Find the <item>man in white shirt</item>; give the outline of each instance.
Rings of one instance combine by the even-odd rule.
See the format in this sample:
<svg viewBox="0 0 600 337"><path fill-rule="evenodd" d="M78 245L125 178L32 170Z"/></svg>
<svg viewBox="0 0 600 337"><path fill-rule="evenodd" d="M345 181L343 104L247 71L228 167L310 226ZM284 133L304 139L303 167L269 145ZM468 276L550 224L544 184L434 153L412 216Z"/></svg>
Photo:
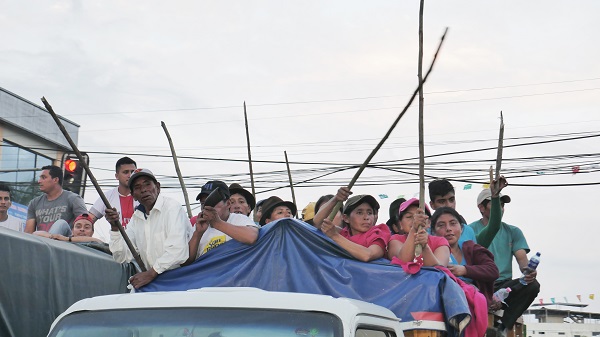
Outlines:
<svg viewBox="0 0 600 337"><path fill-rule="evenodd" d="M10 188L6 185L0 184L0 226L17 231L24 231L24 221L8 214L8 210L12 204L10 192Z"/></svg>
<svg viewBox="0 0 600 337"><path fill-rule="evenodd" d="M190 263L200 256L212 249L232 239L247 244L254 244L258 237L258 230L259 226L255 224L253 220L244 214L231 213L229 209L229 203L230 193L226 184L221 181L209 181L203 186L201 191L197 198L200 202L202 206L202 211L198 216L195 227L195 230L189 242L190 256L186 263ZM210 193L219 188L225 198L212 207L205 204L206 199Z"/></svg>
<svg viewBox="0 0 600 337"><path fill-rule="evenodd" d="M136 209L127 227L126 232L134 247L139 253L142 261L146 267L147 271L139 273L130 278L129 282L137 289L149 283L164 271L177 268L188 259L189 255L188 241L192 235L192 228L184 210L180 203L173 199L160 195L160 184L149 169L136 169L129 179L129 187L133 196L140 204ZM133 257L117 227L111 225L111 232L109 246L115 260L120 263L132 261ZM114 209L106 209L106 217L109 222L116 220L120 217L119 213Z"/></svg>
<svg viewBox="0 0 600 337"><path fill-rule="evenodd" d="M130 177L137 167L136 162L128 157L122 157L116 163L116 170L115 177L118 181L118 186L104 193L112 207L116 208L121 215L119 219L125 229L134 212L135 207L139 204L133 197L128 184ZM110 225L104 222L96 223L98 219L101 219L105 214L106 207L102 199L98 198L89 211L91 220L95 228L93 237L97 238L105 242L109 242L110 236Z"/></svg>

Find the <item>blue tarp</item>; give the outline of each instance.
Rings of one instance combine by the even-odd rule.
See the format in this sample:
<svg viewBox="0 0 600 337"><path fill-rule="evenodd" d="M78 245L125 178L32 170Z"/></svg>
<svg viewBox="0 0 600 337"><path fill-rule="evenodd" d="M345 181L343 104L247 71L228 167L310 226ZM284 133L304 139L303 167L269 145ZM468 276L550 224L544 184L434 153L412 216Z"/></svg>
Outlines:
<svg viewBox="0 0 600 337"><path fill-rule="evenodd" d="M261 228L259 238L254 245L247 245L231 240L202 256L191 265L163 273L139 291L163 291L186 290L207 287L256 287L264 290L321 294L358 299L387 307L405 322L443 316L443 320L447 322L451 319L461 321L470 315L465 296L461 288L444 273L432 268L424 268L415 275L406 274L399 266L392 265L385 259L365 263L355 259L321 232L308 224L295 219L282 219ZM454 335L451 328L448 335Z"/></svg>

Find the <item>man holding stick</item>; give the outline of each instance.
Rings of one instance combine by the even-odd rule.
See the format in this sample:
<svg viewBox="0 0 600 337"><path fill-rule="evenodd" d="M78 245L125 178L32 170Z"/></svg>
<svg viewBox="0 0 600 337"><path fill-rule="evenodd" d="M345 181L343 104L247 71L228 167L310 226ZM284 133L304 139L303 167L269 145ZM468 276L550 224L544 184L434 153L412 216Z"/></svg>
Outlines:
<svg viewBox="0 0 600 337"><path fill-rule="evenodd" d="M185 212L178 202L170 198L160 195L160 185L151 171L147 169L137 169L131 176L128 184L133 196L140 204L136 209L127 227L126 232L136 250L138 251L144 264L147 266L148 270L137 274L130 278L129 282L137 289L149 283L164 271L177 268L189 258L188 242L192 235L192 230ZM115 260L120 263L132 261L133 257L117 228L112 223L120 218L119 212L114 209L106 209L106 219L111 222L111 232L109 246Z"/></svg>

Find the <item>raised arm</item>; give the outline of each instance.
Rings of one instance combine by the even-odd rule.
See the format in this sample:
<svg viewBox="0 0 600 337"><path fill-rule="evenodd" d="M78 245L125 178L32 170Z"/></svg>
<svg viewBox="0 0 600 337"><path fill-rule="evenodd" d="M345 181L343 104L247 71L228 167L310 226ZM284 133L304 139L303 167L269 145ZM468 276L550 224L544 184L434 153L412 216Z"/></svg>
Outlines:
<svg viewBox="0 0 600 337"><path fill-rule="evenodd" d="M508 185L506 180L502 175L498 180L494 180L490 187L492 197L491 202L490 216L488 224L476 235L477 243L485 248L489 247L499 230L501 225L502 217L502 210L501 201L499 195L501 190Z"/></svg>
<svg viewBox="0 0 600 337"><path fill-rule="evenodd" d="M235 240L245 244L254 244L258 237L258 229L252 221L248 218L248 225L244 226L237 226L227 222L219 217L217 210L210 206L205 206L202 213L202 217L205 218L212 227L226 234Z"/></svg>
<svg viewBox="0 0 600 337"><path fill-rule="evenodd" d="M324 219L328 218L335 205L338 202L345 202L352 193L347 187L339 187L338 191L334 197L321 206L321 207L313 219L313 223L316 228L320 229Z"/></svg>

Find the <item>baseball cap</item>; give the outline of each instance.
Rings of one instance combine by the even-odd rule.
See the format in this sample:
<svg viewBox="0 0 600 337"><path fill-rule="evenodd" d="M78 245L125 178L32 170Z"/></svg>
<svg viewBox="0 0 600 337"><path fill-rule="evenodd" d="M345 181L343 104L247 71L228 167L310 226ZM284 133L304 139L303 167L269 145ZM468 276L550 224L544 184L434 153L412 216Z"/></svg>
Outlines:
<svg viewBox="0 0 600 337"><path fill-rule="evenodd" d="M153 181L157 183L157 181L154 175L149 169L143 168L137 168L130 177L128 182L129 188L132 192L134 181L138 178L144 176L150 177Z"/></svg>
<svg viewBox="0 0 600 337"><path fill-rule="evenodd" d="M402 198L398 198L391 203L389 207L389 218L387 222L386 223L388 226L395 222L396 222L397 218L399 214L399 207L406 199Z"/></svg>
<svg viewBox="0 0 600 337"><path fill-rule="evenodd" d="M404 211L409 207L413 205L417 206L418 208L419 204L419 199L417 198L412 198L402 203L399 208L399 213ZM426 203L425 205L425 212L427 215L431 215L431 212Z"/></svg>
<svg viewBox="0 0 600 337"><path fill-rule="evenodd" d="M483 189L480 193L477 198L477 205L481 204L484 200L491 200L491 190L489 189ZM502 202L506 203L510 203L511 202L511 198L507 195L502 195L504 194L500 193L499 196Z"/></svg>
<svg viewBox="0 0 600 337"><path fill-rule="evenodd" d="M77 221L83 220L87 221L91 224L93 223L89 215L90 214L84 213L78 216L77 216L73 222L74 225Z"/></svg>
<svg viewBox="0 0 600 337"><path fill-rule="evenodd" d="M375 212L380 208L379 204L373 196L369 195L356 195L349 198L346 202L343 208L343 214L349 214L357 207L361 204L365 202L369 204Z"/></svg>
<svg viewBox="0 0 600 337"><path fill-rule="evenodd" d="M302 219L303 221L307 221L313 219L315 214L315 208L316 202L309 202L306 207L302 210Z"/></svg>
<svg viewBox="0 0 600 337"><path fill-rule="evenodd" d="M209 181L203 185L201 189L201 192L197 195L196 200L199 201L201 196L203 195L207 195L207 196L213 191L218 188L219 188L228 196L230 196L230 192L228 187L224 182L220 181Z"/></svg>

